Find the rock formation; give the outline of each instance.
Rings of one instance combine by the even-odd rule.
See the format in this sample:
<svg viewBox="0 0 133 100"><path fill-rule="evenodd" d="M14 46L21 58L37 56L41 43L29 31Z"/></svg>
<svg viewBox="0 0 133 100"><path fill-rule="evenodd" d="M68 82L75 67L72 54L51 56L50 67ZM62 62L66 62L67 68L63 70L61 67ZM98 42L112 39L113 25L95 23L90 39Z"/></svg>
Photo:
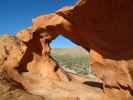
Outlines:
<svg viewBox="0 0 133 100"><path fill-rule="evenodd" d="M10 41L0 42L0 50L4 53L0 57L0 62L3 67L1 67L8 77L13 80L21 84L28 92L39 95L43 95L45 97L49 97L49 99L60 100L117 100L129 100L133 99L132 93L133 91L133 34L133 19L132 21L133 13L133 0L95 0L80 0L75 6L63 8L54 13L44 16L40 16L34 19L31 28L29 28L17 33L16 36L22 45L18 45L20 48L14 47L14 43L10 45ZM91 81L89 79L65 72L53 59L50 55L50 48L49 43L59 35L62 35L69 39L75 43L81 46L89 52L90 52L91 64L92 69L95 73L98 78L102 81L102 84L99 80ZM95 82L98 85L94 86Z"/></svg>

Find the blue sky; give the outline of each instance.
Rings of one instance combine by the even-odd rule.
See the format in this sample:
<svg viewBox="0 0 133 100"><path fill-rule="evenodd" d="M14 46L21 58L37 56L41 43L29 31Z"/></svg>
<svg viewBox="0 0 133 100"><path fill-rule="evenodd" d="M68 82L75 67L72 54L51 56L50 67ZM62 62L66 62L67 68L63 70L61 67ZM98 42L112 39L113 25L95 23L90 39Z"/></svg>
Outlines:
<svg viewBox="0 0 133 100"><path fill-rule="evenodd" d="M37 16L42 15L48 14L53 12L62 7L66 5L72 5L78 0L1 0L0 3L0 35L2 35L6 33L11 33L9 34L15 35L16 32L21 30L29 26L31 26L32 20L34 18ZM55 48L62 48L66 47L67 48L77 46L71 42L63 37L61 36L58 37L58 38L51 43L51 46Z"/></svg>

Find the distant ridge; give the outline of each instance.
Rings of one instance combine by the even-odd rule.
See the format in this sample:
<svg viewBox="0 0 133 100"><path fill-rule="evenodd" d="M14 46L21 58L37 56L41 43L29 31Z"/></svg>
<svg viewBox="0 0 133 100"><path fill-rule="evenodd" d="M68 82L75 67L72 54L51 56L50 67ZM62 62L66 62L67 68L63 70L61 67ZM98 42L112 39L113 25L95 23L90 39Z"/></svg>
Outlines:
<svg viewBox="0 0 133 100"><path fill-rule="evenodd" d="M88 56L88 52L84 49L80 47L76 47L74 48L52 48L51 53L53 55L64 55L76 57L84 56Z"/></svg>

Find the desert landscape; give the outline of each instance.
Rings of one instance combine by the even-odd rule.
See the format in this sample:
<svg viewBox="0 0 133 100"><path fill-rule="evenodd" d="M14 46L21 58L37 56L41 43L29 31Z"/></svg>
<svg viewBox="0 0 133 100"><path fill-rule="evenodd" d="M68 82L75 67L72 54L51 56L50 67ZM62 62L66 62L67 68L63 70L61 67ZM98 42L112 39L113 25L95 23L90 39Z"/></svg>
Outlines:
<svg viewBox="0 0 133 100"><path fill-rule="evenodd" d="M26 27L22 30L15 33L15 35L4 35L0 37L0 100L133 100L133 35L133 12L133 0L104 0L100 1L96 0L79 0L75 5L71 6L66 6L46 15L42 15L38 16L32 20L32 24ZM58 38L58 36L63 36L77 45L77 47L73 48L52 48L50 44L54 40ZM59 44L60 46L63 42L61 40Z"/></svg>
<svg viewBox="0 0 133 100"><path fill-rule="evenodd" d="M89 54L83 49L79 47L75 47L77 48L54 48L50 51L52 52L51 55L60 65L61 66L67 71L70 72L84 76L86 75L87 76L89 71L88 58L87 54ZM10 81L4 80L1 76L0 81L0 100L52 100L48 98L50 97L45 97L41 96L33 95L27 92L21 88L19 87L18 89L17 84L16 84ZM0 52L0 56L2 56L2 52ZM1 35L0 40L2 37ZM78 65L80 66L75 66ZM1 48L0 50L2 50ZM66 100L68 100L67 98Z"/></svg>
<svg viewBox="0 0 133 100"><path fill-rule="evenodd" d="M89 53L82 48L77 46L78 47L72 48L53 48L51 51L51 56L58 62L60 66L64 68L64 69L73 73L84 75L88 75L91 70L88 68L90 68L89 65L90 67L89 62Z"/></svg>

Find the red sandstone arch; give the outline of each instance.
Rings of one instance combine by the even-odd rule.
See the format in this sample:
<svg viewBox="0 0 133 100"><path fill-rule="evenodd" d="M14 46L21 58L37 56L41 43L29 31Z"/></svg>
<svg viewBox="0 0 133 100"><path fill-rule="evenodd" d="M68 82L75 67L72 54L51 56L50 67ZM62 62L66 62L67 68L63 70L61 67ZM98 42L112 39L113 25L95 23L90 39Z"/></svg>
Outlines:
<svg viewBox="0 0 133 100"><path fill-rule="evenodd" d="M96 75L102 80L104 84L110 87L119 87L126 88L130 90L131 88L133 91L133 44L132 46L133 40L133 19L132 21L133 13L133 1L131 0L99 0L101 1L95 0L97 1L91 0L81 0L77 5L69 8L69 7L60 10L55 13L45 16L41 16L36 18L31 28L17 34L17 37L29 44L32 52L33 51L37 52L41 55L43 54L42 49L47 51L45 46L46 46L44 41L43 40L46 36L44 35L47 33L50 41L54 38L59 35L59 33L66 37L75 43L81 46L90 52L91 58L91 62L93 71L95 71ZM40 43L40 37L42 41L41 43L45 45L41 49L39 44L35 45L34 44L36 43ZM34 49L36 48L40 48L40 49ZM37 39L33 39L34 38L39 38ZM34 41L30 42L32 40Z"/></svg>

